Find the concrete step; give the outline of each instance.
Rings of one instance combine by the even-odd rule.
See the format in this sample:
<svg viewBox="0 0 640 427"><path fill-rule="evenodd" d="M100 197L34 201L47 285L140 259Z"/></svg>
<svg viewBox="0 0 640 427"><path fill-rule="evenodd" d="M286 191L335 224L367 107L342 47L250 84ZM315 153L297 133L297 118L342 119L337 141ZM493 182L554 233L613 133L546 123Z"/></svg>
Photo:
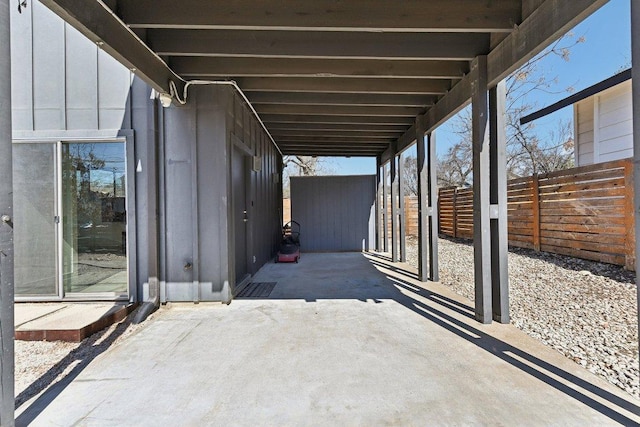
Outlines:
<svg viewBox="0 0 640 427"><path fill-rule="evenodd" d="M27 341L63 341L78 342L98 331L124 319L135 308L136 304L128 303L15 303L15 339Z"/></svg>

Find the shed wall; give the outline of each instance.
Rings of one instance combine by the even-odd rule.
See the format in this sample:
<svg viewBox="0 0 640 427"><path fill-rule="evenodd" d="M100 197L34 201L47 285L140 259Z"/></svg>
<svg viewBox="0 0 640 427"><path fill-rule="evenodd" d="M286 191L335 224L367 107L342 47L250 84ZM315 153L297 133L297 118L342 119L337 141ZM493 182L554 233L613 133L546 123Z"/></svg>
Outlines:
<svg viewBox="0 0 640 427"><path fill-rule="evenodd" d="M354 251L373 250L375 243L374 233L375 229L375 175L358 176L291 177L291 218L301 224L301 251Z"/></svg>

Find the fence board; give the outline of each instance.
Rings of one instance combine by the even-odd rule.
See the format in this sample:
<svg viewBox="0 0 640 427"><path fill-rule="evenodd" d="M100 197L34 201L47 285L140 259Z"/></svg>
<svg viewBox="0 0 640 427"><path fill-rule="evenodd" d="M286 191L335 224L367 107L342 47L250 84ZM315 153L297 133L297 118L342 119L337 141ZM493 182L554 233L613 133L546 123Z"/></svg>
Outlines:
<svg viewBox="0 0 640 427"><path fill-rule="evenodd" d="M633 270L635 262L635 239L633 199L633 165L630 159L625 159L529 177L510 180L507 185L508 199L508 229L510 245L530 248L593 260L623 265ZM446 236L471 238L473 233L473 188L458 189L447 188L439 190L440 233Z"/></svg>

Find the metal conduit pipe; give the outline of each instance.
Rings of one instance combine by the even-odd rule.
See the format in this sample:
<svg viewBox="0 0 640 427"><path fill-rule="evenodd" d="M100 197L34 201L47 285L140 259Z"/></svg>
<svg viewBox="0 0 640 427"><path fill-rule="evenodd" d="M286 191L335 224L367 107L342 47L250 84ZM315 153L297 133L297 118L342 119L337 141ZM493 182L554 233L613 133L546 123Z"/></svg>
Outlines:
<svg viewBox="0 0 640 427"><path fill-rule="evenodd" d="M186 104L188 95L188 88L192 85L225 85L232 86L244 100L247 104L276 149L282 157L283 154L257 112L245 94L235 81L224 80L224 81L192 80L185 83L183 94L181 99L174 81L169 81L170 91L171 91L170 96L175 99L182 105Z"/></svg>

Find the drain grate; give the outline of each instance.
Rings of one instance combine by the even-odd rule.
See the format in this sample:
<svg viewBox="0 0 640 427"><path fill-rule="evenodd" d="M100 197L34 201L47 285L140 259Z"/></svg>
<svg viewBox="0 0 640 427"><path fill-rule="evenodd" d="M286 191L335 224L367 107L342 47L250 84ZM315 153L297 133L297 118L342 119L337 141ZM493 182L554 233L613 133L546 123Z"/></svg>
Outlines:
<svg viewBox="0 0 640 427"><path fill-rule="evenodd" d="M237 296L237 298L265 298L269 297L275 286L278 282L257 282L253 283L250 283L245 287L241 291Z"/></svg>

